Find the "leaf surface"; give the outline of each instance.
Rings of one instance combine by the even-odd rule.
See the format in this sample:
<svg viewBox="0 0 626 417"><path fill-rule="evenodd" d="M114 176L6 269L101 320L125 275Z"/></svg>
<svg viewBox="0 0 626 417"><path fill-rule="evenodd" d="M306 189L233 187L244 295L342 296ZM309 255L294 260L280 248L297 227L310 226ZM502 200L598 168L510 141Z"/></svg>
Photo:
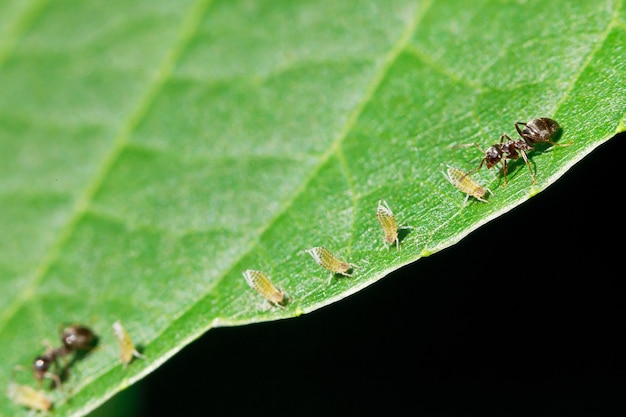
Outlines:
<svg viewBox="0 0 626 417"><path fill-rule="evenodd" d="M83 416L120 390L138 380L209 329L298 316L344 298L402 266L446 248L479 227L544 190L581 158L625 128L626 90L626 15L621 1L587 2L496 1L458 2L210 1L50 2L9 2L0 4L0 229L5 237L0 244L0 325L2 368L0 384L6 387L15 365L27 366L45 349L41 341L58 344L58 326L77 321L91 326L100 336L98 349L73 365L67 382L72 402L58 401L59 414ZM552 116L562 127L559 143L574 142L568 147L539 146L528 155L538 183L533 186L523 160L510 162L507 187L498 169L482 169L472 177L493 191L488 204L472 200L463 207L464 195L449 184L442 174L448 164L467 171L477 167L483 155L474 147L454 147L477 142L483 149L497 142L503 132L515 137L514 122ZM249 268L264 271L290 298L285 308L272 307L246 285L241 272ZM147 357L123 369L110 325L120 318ZM352 277L329 277L304 250L321 245L355 266ZM385 248L375 214L380 199L387 201L401 227L401 249ZM15 415L18 407L5 397L0 400L0 414ZM35 383L24 371L15 377L22 383Z"/></svg>

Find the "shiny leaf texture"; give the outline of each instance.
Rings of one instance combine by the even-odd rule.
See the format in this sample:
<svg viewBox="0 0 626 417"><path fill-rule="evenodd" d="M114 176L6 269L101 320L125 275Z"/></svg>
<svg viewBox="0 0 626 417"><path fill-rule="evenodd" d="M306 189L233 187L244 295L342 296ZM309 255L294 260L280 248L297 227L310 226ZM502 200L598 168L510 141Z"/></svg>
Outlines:
<svg viewBox="0 0 626 417"><path fill-rule="evenodd" d="M33 358L45 350L44 340L57 346L59 325L81 321L99 333L98 348L73 364L66 383L71 400L66 403L56 391L57 412L71 416L83 416L122 389L140 379L209 329L298 316L344 298L402 266L449 247L480 226L543 191L590 151L625 129L626 91L626 12L621 1L472 1L324 1L182 0L175 2L139 0L106 2L11 0L0 3L0 245L0 364L0 386L7 387L15 365L29 366ZM538 182L534 186L523 160L511 161L506 188L500 170L484 168L471 177L494 192L486 203L468 199L441 175L449 164L466 171L478 167L483 154L475 147L456 147L477 142L483 149L497 142L503 132L517 138L514 123L544 116L556 119L563 128L556 139L572 146L539 146L528 154ZM248 269L263 271L289 298L284 308L270 305L248 286L241 273ZM147 357L123 367L111 326L120 319ZM329 276L305 250L322 245L343 261L353 264L352 276ZM386 200L400 227L400 248L385 246L376 213L379 200ZM0 401L0 415L18 415L20 408L4 396ZM28 371L14 375L20 383L36 384Z"/></svg>

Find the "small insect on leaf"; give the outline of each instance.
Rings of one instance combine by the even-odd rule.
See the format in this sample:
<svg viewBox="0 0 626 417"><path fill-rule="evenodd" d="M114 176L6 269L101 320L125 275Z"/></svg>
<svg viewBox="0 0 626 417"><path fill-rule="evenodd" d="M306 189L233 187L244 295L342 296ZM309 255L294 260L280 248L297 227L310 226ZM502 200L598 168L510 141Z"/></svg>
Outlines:
<svg viewBox="0 0 626 417"><path fill-rule="evenodd" d="M340 260L334 256L331 252L324 247L315 247L305 250L314 260L318 264L329 271L331 281L333 274L340 274L348 277L352 276L349 272L355 265Z"/></svg>
<svg viewBox="0 0 626 417"><path fill-rule="evenodd" d="M118 342L120 349L120 358L123 364L124 368L131 362L134 357L145 359L146 357L139 352L137 350L130 336L119 320L115 321L112 326L114 335Z"/></svg>
<svg viewBox="0 0 626 417"><path fill-rule="evenodd" d="M486 192L493 193L487 188L482 186L469 177L469 174L457 168L448 165L447 174L442 172L445 178L455 187L466 194L466 197L464 201L464 207L471 196L480 201L487 203L488 201L484 199Z"/></svg>
<svg viewBox="0 0 626 417"><path fill-rule="evenodd" d="M399 249L398 224L392 211L385 200L379 200L376 215L377 219L381 226L384 233L383 240L386 248L389 249L389 245L395 244L397 249Z"/></svg>
<svg viewBox="0 0 626 417"><path fill-rule="evenodd" d="M243 275L248 285L273 305L280 307L284 306L287 300L283 291L274 285L268 277L263 272L249 269L243 272Z"/></svg>
<svg viewBox="0 0 626 417"><path fill-rule="evenodd" d="M35 389L27 385L23 385L12 382L8 384L7 395L14 403L30 408L31 410L44 411L48 411L52 409L53 404L52 400L45 395L44 391Z"/></svg>

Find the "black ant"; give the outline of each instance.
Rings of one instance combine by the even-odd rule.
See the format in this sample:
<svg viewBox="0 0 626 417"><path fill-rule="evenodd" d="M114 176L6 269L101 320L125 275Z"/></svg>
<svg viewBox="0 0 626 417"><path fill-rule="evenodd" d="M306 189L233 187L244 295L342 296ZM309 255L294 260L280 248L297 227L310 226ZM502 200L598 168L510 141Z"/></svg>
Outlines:
<svg viewBox="0 0 626 417"><path fill-rule="evenodd" d="M500 138L500 142L491 146L485 151L476 143L461 146L476 146L484 155L478 167L467 174L472 173L481 169L485 163L489 170L498 163L502 162L504 180L503 187L507 182L506 175L508 170L507 161L517 159L521 156L528 167L530 172L533 184L536 183L535 176L527 156L527 152L534 150L537 143L549 143L555 146L568 146L572 144L572 141L566 144L558 144L551 140L560 127L555 120L545 117L534 119L528 122L516 122L514 126L522 139L513 140L508 134L503 134Z"/></svg>
<svg viewBox="0 0 626 417"><path fill-rule="evenodd" d="M77 359L94 348L97 342L97 337L93 331L87 327L82 325L75 324L67 327L61 332L61 338L62 346L55 348L48 348L45 353L36 357L33 362L32 369L35 379L41 384L44 378L48 378L53 380L57 388L61 389L61 383L69 368L73 363ZM73 360L62 367L59 364L59 359L65 357L71 353L75 354ZM56 373L49 371L54 366L56 369Z"/></svg>

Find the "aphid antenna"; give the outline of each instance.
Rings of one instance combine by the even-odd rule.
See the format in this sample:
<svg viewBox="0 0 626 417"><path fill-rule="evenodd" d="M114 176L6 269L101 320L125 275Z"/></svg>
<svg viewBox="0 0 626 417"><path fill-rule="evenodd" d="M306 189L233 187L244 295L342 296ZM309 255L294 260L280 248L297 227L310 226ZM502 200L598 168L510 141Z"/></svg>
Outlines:
<svg viewBox="0 0 626 417"><path fill-rule="evenodd" d="M378 206L379 208L382 207L391 213L392 211L389 206L387 202L383 199L380 199L378 202Z"/></svg>
<svg viewBox="0 0 626 417"><path fill-rule="evenodd" d="M489 201L483 198L475 196L473 196L476 200L489 204ZM470 194L467 194L465 199L464 202L464 207L466 206L468 201L469 201ZM493 196L493 192L487 187L483 187L485 190L489 192L489 194Z"/></svg>
<svg viewBox="0 0 626 417"><path fill-rule="evenodd" d="M442 175L443 175L446 180L452 184L454 183L448 174L448 173L442 170L443 171L440 171ZM449 168L455 168L450 165L445 165Z"/></svg>
<svg viewBox="0 0 626 417"><path fill-rule="evenodd" d="M462 208L463 206L463 208L467 207L469 200L470 194L466 194L466 196L463 202ZM475 199L485 203L490 203L486 200L478 197L474 197Z"/></svg>

